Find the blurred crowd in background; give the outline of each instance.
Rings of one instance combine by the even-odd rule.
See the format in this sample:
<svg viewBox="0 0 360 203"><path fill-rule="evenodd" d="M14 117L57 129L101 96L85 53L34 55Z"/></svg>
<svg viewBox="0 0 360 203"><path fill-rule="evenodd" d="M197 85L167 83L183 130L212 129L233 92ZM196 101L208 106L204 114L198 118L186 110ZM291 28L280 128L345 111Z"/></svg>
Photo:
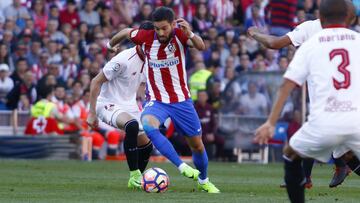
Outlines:
<svg viewBox="0 0 360 203"><path fill-rule="evenodd" d="M54 102L70 107L80 100L85 100L91 80L114 54L106 51L106 44L113 34L127 27L137 27L143 22L151 19L151 13L157 6L167 6L173 8L177 16L185 19L192 25L193 31L203 37L207 49L202 52L192 49L188 50L186 64L191 92L203 126L205 143L221 143L216 136L217 127L215 117L224 108L223 112L241 115L266 116L271 105L271 94L266 87L268 83L261 83L261 79L249 80L245 83L236 81L245 74L284 71L295 53L295 48L290 47L279 51L264 48L245 34L248 27L257 26L265 33L281 36L292 30L296 25L308 20L313 20L319 18L318 0L172 0L0 0L0 110L11 110L16 109L24 111L30 110L31 106L46 94L45 89L51 87L55 88ZM232 99L238 107L230 108L224 104L224 97L227 102ZM355 5L360 15L360 0L353 0ZM352 29L360 31L359 17ZM120 46L124 49L132 46L128 41ZM297 105L292 104L291 111L298 111ZM139 104L145 98L139 94Z"/></svg>

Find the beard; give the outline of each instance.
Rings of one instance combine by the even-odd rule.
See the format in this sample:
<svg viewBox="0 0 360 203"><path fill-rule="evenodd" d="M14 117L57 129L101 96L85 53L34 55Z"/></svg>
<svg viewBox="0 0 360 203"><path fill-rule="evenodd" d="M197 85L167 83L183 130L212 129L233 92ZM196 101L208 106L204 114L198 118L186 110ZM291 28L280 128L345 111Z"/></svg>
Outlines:
<svg viewBox="0 0 360 203"><path fill-rule="evenodd" d="M158 41L163 44L165 44L169 42L171 38L171 36L167 36L169 37L158 37Z"/></svg>

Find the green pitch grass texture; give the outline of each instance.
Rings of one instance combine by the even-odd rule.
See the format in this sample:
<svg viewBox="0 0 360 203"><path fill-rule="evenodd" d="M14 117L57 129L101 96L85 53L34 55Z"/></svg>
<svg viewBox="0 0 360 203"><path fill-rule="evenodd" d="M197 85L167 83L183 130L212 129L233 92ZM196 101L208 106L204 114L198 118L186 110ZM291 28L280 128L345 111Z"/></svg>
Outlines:
<svg viewBox="0 0 360 203"><path fill-rule="evenodd" d="M195 182L180 175L175 167L168 163L150 163L149 167L154 166L162 168L170 175L170 186L167 192L160 194L141 191L131 191L127 189L128 172L126 162L98 161L91 162L71 161L18 160L0 160L0 202L157 202L195 202L215 202L219 203L232 202L272 202L276 203L283 202L288 202L285 189L278 188L283 176L283 168L281 164L258 165L250 164L222 163L209 162L209 172L210 180L221 190L222 194L209 194L197 191ZM313 188L306 192L308 202L360 202L360 178L354 174L350 175L340 187L333 189L328 188L328 184L332 176L332 166L317 164L313 172Z"/></svg>

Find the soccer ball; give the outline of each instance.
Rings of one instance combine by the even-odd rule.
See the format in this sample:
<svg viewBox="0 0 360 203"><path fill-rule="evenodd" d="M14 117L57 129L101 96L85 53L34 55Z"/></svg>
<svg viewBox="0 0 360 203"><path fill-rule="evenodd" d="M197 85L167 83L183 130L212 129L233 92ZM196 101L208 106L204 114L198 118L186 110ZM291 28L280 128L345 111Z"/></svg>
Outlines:
<svg viewBox="0 0 360 203"><path fill-rule="evenodd" d="M165 171L162 169L154 167L155 168L150 168L146 170L143 174L143 177L141 183L143 190L149 193L157 193L164 192L168 189L169 183L169 178Z"/></svg>

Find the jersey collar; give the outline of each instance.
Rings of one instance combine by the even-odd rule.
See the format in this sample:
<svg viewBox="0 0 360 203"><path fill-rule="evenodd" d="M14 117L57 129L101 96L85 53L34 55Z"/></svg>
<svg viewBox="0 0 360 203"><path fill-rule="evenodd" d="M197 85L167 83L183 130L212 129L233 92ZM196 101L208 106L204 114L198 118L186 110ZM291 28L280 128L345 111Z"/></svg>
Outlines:
<svg viewBox="0 0 360 203"><path fill-rule="evenodd" d="M142 61L145 61L145 56L142 50L138 44L136 47L136 51L138 55Z"/></svg>
<svg viewBox="0 0 360 203"><path fill-rule="evenodd" d="M327 28L347 28L345 25L341 24L330 24L328 25L323 27L324 29Z"/></svg>

